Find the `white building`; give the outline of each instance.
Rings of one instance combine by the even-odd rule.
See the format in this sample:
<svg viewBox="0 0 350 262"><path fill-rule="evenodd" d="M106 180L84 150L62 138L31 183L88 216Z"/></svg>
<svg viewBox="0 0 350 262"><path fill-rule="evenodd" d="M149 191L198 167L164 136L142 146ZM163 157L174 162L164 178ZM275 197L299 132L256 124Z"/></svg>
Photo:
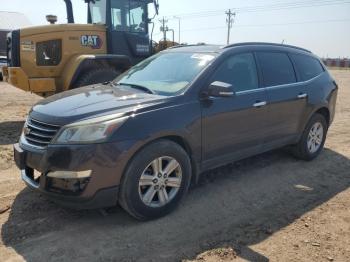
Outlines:
<svg viewBox="0 0 350 262"><path fill-rule="evenodd" d="M6 55L6 37L7 33L13 30L25 27L32 25L31 24L29 20L25 15L21 13L13 12L0 11L0 55Z"/></svg>

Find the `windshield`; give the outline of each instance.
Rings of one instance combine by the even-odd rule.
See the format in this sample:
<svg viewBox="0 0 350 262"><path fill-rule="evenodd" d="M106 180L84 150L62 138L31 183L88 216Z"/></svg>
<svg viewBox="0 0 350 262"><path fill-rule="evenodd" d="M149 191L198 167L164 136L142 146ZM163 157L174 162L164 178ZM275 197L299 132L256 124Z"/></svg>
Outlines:
<svg viewBox="0 0 350 262"><path fill-rule="evenodd" d="M106 0L95 0L94 2L90 2L89 5L91 17L91 23L96 24L106 24Z"/></svg>
<svg viewBox="0 0 350 262"><path fill-rule="evenodd" d="M181 53L178 52L174 53L161 53L153 56L145 60L132 68L124 74L116 79L117 84L126 84L143 86L157 94L171 96L183 92L199 73L215 58L215 54L199 53Z"/></svg>

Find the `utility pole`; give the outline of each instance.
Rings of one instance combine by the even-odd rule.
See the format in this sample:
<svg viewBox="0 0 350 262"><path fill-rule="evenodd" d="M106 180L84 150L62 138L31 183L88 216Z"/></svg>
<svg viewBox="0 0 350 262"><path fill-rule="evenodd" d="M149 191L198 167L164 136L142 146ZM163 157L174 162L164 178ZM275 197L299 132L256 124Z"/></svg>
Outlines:
<svg viewBox="0 0 350 262"><path fill-rule="evenodd" d="M181 18L176 16L175 16L172 18L178 19L178 35L179 33L178 38L178 43L180 46L181 42Z"/></svg>
<svg viewBox="0 0 350 262"><path fill-rule="evenodd" d="M166 20L164 16L163 19L159 20L162 24L160 32L161 30L163 33L163 40L165 44L166 41L166 33L167 29L166 28L166 23L168 22L167 18Z"/></svg>
<svg viewBox="0 0 350 262"><path fill-rule="evenodd" d="M175 33L174 29L167 29L167 31L171 31L172 33L172 45L175 46L175 37L174 39Z"/></svg>
<svg viewBox="0 0 350 262"><path fill-rule="evenodd" d="M232 26L234 21L234 16L235 18L236 13L231 11L231 9L229 9L226 13L227 17L226 21L228 26L227 43L228 46L230 43L230 34Z"/></svg>

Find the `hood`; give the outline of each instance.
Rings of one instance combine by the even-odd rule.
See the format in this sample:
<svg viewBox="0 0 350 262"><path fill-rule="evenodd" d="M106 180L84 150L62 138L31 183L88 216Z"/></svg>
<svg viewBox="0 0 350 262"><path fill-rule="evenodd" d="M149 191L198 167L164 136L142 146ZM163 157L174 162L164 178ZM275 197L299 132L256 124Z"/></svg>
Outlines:
<svg viewBox="0 0 350 262"><path fill-rule="evenodd" d="M114 113L118 114L118 113L127 115L146 110L157 105L162 104L170 98L167 97L150 94L129 87L123 86L114 87L110 85L105 85L99 84L76 89L61 93L42 100L33 107L30 113L31 117L39 121L52 124L63 125L80 120L104 115Z"/></svg>
<svg viewBox="0 0 350 262"><path fill-rule="evenodd" d="M88 24L54 24L52 25L47 25L39 26L27 27L20 30L21 34L21 37L25 37L33 35L42 34L44 34L56 32L79 31L94 31L105 32L106 30L106 26L104 25Z"/></svg>

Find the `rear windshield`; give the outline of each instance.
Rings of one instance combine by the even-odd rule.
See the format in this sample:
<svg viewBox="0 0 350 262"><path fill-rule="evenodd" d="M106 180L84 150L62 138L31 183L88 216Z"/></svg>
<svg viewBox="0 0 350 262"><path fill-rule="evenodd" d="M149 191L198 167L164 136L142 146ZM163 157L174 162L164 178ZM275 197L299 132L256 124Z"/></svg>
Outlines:
<svg viewBox="0 0 350 262"><path fill-rule="evenodd" d="M148 88L157 94L171 96L183 92L187 87L195 78L215 57L215 55L210 53L187 53L176 52L172 53L161 53L153 56L145 60L132 68L120 77L116 78L116 82L120 84L140 85Z"/></svg>

